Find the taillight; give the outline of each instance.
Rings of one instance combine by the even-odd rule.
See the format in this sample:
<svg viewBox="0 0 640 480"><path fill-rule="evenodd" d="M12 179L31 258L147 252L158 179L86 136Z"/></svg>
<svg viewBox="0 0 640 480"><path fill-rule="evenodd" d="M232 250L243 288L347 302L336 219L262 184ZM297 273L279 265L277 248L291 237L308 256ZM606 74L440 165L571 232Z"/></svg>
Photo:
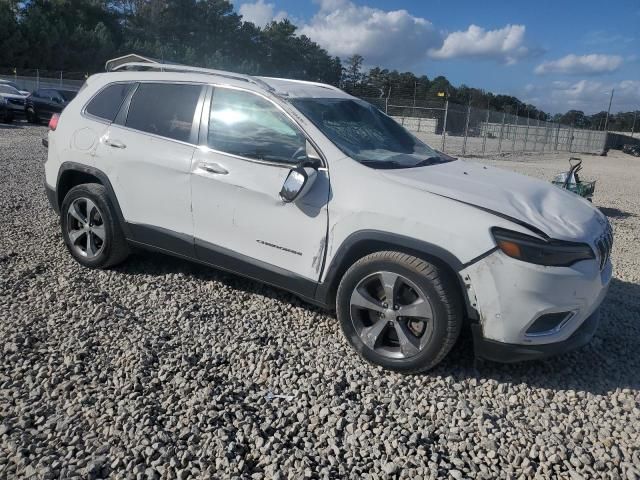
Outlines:
<svg viewBox="0 0 640 480"><path fill-rule="evenodd" d="M59 120L59 114L55 113L57 114L53 114L48 124L49 130L54 131L56 130Z"/></svg>

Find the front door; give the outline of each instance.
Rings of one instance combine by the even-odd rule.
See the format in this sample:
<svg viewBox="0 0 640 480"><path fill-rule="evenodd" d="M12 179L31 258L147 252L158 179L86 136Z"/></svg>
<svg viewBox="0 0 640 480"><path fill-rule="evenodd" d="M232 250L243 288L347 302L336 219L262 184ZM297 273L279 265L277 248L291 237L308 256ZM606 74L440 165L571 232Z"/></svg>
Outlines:
<svg viewBox="0 0 640 480"><path fill-rule="evenodd" d="M318 282L321 269L327 231L327 203L329 195L329 177L325 168L321 168L311 190L301 199L293 203L284 203L278 195L290 170L304 156L306 139L296 124L271 101L252 92L216 86L211 97L210 112L203 122L206 133L206 145L195 150L192 166L192 203L197 255L203 260L244 273L249 276L269 282L269 275L273 272L274 283L294 289L297 281ZM285 285L289 280L295 285Z"/></svg>

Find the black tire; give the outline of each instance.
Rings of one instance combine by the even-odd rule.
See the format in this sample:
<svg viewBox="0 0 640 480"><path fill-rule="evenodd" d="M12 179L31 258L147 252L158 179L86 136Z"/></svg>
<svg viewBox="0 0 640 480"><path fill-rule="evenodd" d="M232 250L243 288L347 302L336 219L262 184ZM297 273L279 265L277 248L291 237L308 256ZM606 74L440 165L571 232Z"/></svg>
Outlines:
<svg viewBox="0 0 640 480"><path fill-rule="evenodd" d="M95 183L89 183L76 186L69 190L63 201L60 212L60 220L63 238L69 252L81 265L91 268L106 268L120 263L126 259L129 254L129 248L121 227L119 223L105 187ZM75 222L74 218L70 213L70 206L78 204L89 199L97 208L100 220L98 227L104 227L102 232L104 239L100 244L95 255L91 258L82 254L78 245L82 240L77 241L75 246L70 237L70 231L75 227L69 222Z"/></svg>
<svg viewBox="0 0 640 480"><path fill-rule="evenodd" d="M462 303L456 281L446 270L419 258L404 253L389 251L381 251L365 256L350 267L341 280L337 293L336 304L337 316L346 337L351 344L362 357L372 363L388 369L408 373L418 373L431 369L445 357L455 343L460 333L463 321ZM351 298L355 289L369 278L374 278L381 272L390 272L408 280L418 289L420 294L428 301L432 315L429 337L424 339L425 343L416 354L407 358L391 358L366 345L359 334L352 316ZM388 325L394 325L389 320Z"/></svg>
<svg viewBox="0 0 640 480"><path fill-rule="evenodd" d="M30 107L26 109L26 117L28 122L34 124L39 123L39 118L37 114L33 108L31 107Z"/></svg>

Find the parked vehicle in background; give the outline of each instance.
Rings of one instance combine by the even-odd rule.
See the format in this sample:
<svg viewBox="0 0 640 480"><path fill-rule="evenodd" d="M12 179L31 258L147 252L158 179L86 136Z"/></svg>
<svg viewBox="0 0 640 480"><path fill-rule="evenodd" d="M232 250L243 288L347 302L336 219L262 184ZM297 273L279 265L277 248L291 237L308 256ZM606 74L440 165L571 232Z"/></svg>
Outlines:
<svg viewBox="0 0 640 480"><path fill-rule="evenodd" d="M507 362L544 357L578 347L589 341L598 326L598 311L611 279L612 230L605 216L587 201L550 183L479 164L441 155L370 104L329 85L169 65L124 64L119 71L90 76L85 87L60 115L53 115L46 144L45 187L50 204L60 215L61 233L68 251L83 266L102 269L125 260L132 245L157 250L249 277L290 291L311 302L336 311L344 334L356 351L370 362L402 372L423 372L440 362L453 346L465 322L472 329L477 356Z"/></svg>
<svg viewBox="0 0 640 480"><path fill-rule="evenodd" d="M8 102L5 98L1 97L0 98L0 122L6 123L10 123L13 119L13 114L9 108L8 106Z"/></svg>
<svg viewBox="0 0 640 480"><path fill-rule="evenodd" d="M26 109L26 116L28 121L32 123L36 123L44 120L48 122L51 117L54 113L60 113L77 94L76 91L60 89L41 89L35 91L27 98Z"/></svg>
<svg viewBox="0 0 640 480"><path fill-rule="evenodd" d="M27 96L23 95L15 88L6 84L0 84L0 97L4 99L9 113L7 121L11 121L16 117L23 117L25 114L26 100Z"/></svg>
<svg viewBox="0 0 640 480"><path fill-rule="evenodd" d="M21 89L15 82L7 80L1 79L0 80L0 85L8 85L14 88L20 92L20 94L27 96L31 93L30 92L26 90Z"/></svg>
<svg viewBox="0 0 640 480"><path fill-rule="evenodd" d="M625 144L623 147L622 151L625 153L638 157L640 157L640 145L638 144Z"/></svg>

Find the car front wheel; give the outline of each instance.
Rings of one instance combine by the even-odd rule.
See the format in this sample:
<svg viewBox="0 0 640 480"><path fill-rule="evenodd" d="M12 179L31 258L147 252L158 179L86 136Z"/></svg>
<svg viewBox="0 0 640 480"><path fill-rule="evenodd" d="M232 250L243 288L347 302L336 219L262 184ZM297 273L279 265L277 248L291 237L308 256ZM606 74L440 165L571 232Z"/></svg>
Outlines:
<svg viewBox="0 0 640 480"><path fill-rule="evenodd" d="M339 286L336 299L337 315L343 331L351 345L368 361L388 369L409 373L415 373L425 371L435 366L445 357L459 336L463 317L461 300L455 281L448 272L436 265L411 255L398 252L384 251L368 255L356 262L345 274Z"/></svg>

